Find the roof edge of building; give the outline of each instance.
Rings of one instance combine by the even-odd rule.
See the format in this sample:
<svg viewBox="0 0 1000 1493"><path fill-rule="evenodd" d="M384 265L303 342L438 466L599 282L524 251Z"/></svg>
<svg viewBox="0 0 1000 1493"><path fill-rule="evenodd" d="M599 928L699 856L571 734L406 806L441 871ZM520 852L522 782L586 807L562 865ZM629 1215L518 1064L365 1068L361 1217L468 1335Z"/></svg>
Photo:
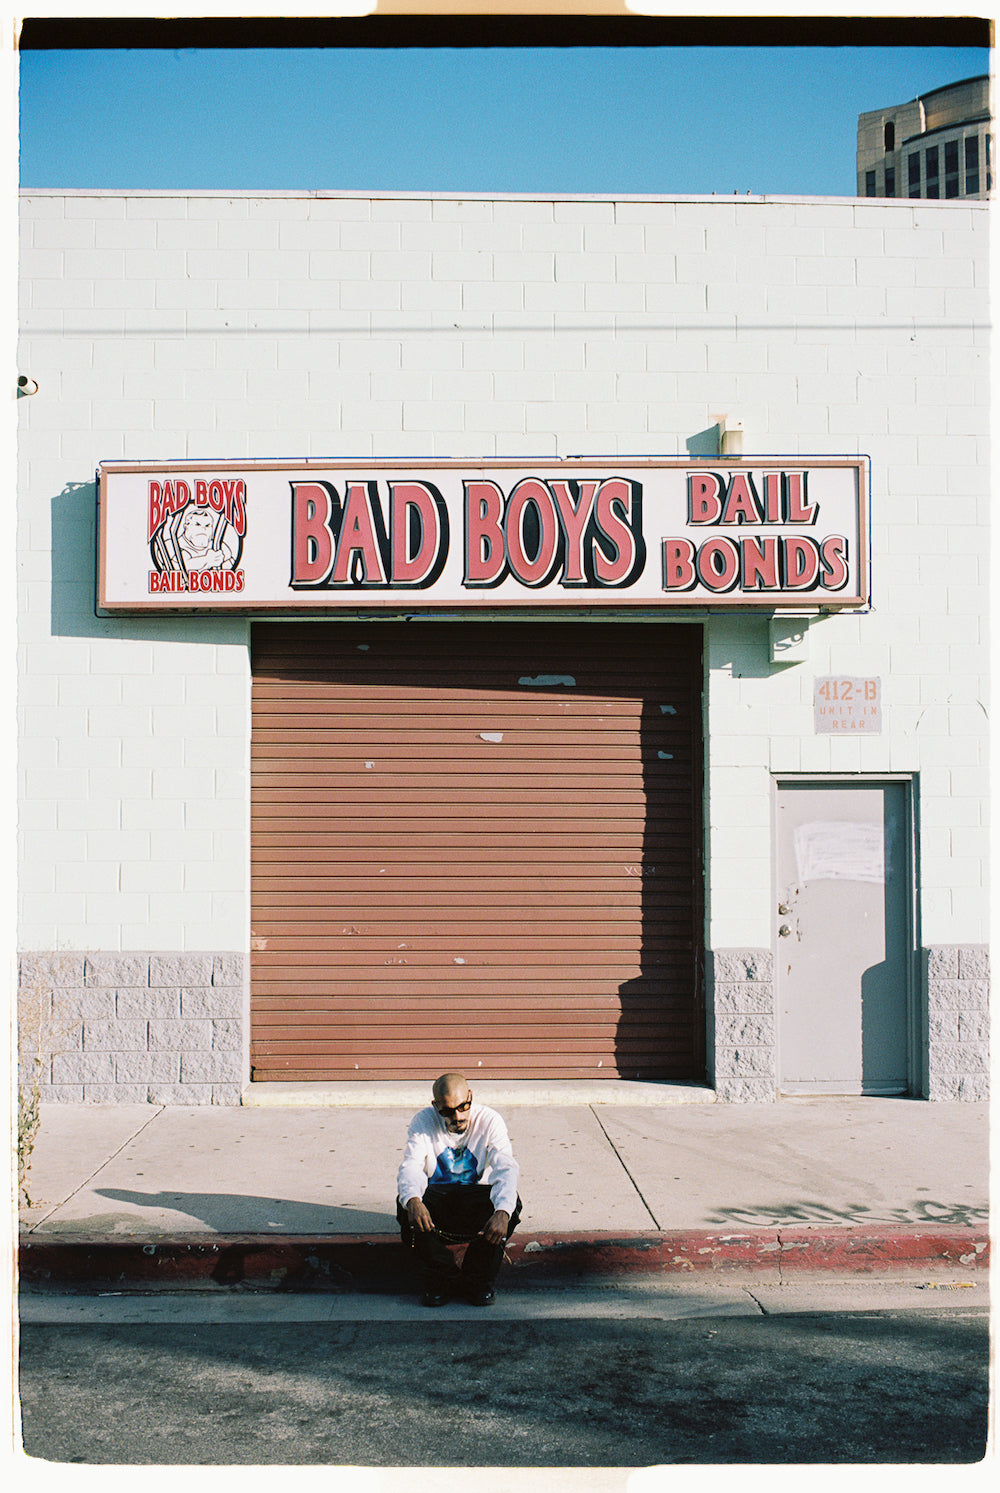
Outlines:
<svg viewBox="0 0 1000 1493"><path fill-rule="evenodd" d="M483 201L593 203L625 202L723 204L743 203L760 204L870 204L874 200L854 193L806 195L745 192L700 194L664 193L594 193L411 191L334 189L298 190L270 189L190 189L68 188L21 187L19 197L175 199L324 200L442 201L464 202ZM975 199L961 199L961 205L974 205ZM895 205L905 205L910 199L897 199Z"/></svg>

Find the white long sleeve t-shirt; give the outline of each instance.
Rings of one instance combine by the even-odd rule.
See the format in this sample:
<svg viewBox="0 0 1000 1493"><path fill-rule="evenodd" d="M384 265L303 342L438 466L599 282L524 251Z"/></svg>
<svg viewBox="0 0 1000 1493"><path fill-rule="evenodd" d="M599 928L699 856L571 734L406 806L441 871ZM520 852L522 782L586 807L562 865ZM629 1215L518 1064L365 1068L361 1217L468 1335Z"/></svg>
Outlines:
<svg viewBox="0 0 1000 1493"><path fill-rule="evenodd" d="M517 1199L519 1172L504 1121L496 1111L473 1101L468 1128L461 1136L450 1132L432 1105L415 1114L410 1124L403 1159L398 1172L397 1185L399 1198L404 1207L412 1198L422 1198L429 1183L478 1184L490 1185L494 1209L513 1214Z"/></svg>

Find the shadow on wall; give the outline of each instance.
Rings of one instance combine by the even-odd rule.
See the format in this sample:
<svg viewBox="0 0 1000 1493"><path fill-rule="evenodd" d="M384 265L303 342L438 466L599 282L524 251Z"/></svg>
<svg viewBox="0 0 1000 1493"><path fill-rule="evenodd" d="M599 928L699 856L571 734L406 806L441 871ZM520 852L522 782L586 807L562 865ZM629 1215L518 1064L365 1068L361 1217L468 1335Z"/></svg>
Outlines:
<svg viewBox="0 0 1000 1493"><path fill-rule="evenodd" d="M908 913L910 876L905 825L906 787L902 784L882 785L883 802L882 817L884 876L883 906L885 959L862 971L860 990L862 1051L862 1088L864 1093L921 1093L920 1071L909 1072L908 1052L909 1012L909 985L914 981L916 958L914 934Z"/></svg>
<svg viewBox="0 0 1000 1493"><path fill-rule="evenodd" d="M720 424L715 423L687 438L685 444L689 457L718 457L720 449Z"/></svg>
<svg viewBox="0 0 1000 1493"><path fill-rule="evenodd" d="M96 539L97 483L93 481L67 484L51 501L51 590L50 623L52 637L103 638L213 644L243 640L248 624L246 618L215 616L174 616L159 614L147 618L122 616L99 617L96 613L97 589L97 548Z"/></svg>
<svg viewBox="0 0 1000 1493"><path fill-rule="evenodd" d="M771 662L770 651L769 614L752 615L743 612L725 616L716 615L708 635L710 648L709 667L713 671L730 673L732 678L764 679L781 670Z"/></svg>
<svg viewBox="0 0 1000 1493"><path fill-rule="evenodd" d="M702 860L702 686L703 630L697 627L697 646L679 650L679 688L667 707L655 693L643 699L640 724L642 775L646 812L639 870L641 878L641 930L640 975L618 987L621 1009L616 1035L616 1062L619 1075L626 1079L665 1078L704 1082L706 1055L704 999L704 882ZM650 1047L658 1052L657 1071L649 1072ZM680 638L677 628L664 630L663 639Z"/></svg>

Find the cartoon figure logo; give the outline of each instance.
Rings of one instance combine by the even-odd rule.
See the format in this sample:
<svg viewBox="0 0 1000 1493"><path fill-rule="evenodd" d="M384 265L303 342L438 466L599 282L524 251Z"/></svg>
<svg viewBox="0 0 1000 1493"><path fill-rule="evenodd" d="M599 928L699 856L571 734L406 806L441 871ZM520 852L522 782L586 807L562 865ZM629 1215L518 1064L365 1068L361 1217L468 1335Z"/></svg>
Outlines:
<svg viewBox="0 0 1000 1493"><path fill-rule="evenodd" d="M239 567L246 528L245 486L243 479L220 481L195 480L193 487L182 479L149 483L149 548L154 568L149 575L149 592L242 592L245 574Z"/></svg>

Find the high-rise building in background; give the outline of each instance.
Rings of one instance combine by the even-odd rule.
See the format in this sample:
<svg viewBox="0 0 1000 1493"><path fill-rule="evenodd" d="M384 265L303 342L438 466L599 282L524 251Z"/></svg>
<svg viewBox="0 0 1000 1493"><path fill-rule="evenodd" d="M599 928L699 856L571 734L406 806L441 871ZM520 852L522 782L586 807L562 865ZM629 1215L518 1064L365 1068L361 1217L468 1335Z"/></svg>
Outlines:
<svg viewBox="0 0 1000 1493"><path fill-rule="evenodd" d="M984 199L992 188L990 80L986 74L931 91L907 103L862 113L858 121L857 152L857 195L877 197Z"/></svg>

